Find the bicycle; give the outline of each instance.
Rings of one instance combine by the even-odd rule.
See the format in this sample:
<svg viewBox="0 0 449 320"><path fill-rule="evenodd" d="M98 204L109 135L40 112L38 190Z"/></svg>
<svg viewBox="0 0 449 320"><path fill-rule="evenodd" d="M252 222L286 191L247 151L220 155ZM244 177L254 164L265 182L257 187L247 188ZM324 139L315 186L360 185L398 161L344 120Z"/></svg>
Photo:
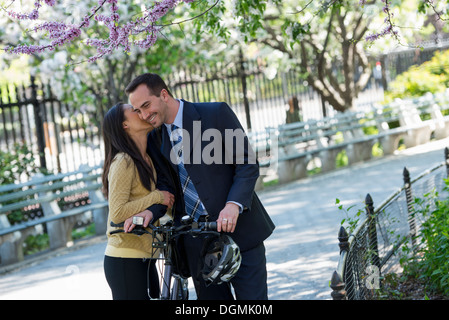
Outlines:
<svg viewBox="0 0 449 320"><path fill-rule="evenodd" d="M160 259L164 261L164 266L163 279L160 297L159 300L188 300L189 295L188 284L188 278L175 271L180 269L176 267L175 254L176 256L175 240L182 235L190 235L194 237L204 234L212 234L221 235L217 230L217 222L207 222L207 217L203 217L200 221L196 222L189 216L184 216L181 220L181 225L176 228L171 220L157 227L151 224L148 225L152 232L148 231L143 227L143 219L137 219L141 217L134 217L133 222L136 226L130 233L138 235L149 234L153 236L152 248L156 251L160 249L162 253L161 257L153 258L154 259ZM115 224L111 222L111 227L123 227L124 223ZM125 232L122 228L110 232L110 234ZM150 296L149 291L148 287L148 295Z"/></svg>

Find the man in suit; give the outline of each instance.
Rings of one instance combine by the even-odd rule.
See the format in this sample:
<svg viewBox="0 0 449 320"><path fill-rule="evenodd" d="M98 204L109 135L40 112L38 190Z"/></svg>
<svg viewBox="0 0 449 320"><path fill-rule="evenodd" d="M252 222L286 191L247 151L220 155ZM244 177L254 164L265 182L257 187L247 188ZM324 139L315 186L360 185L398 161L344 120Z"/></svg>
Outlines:
<svg viewBox="0 0 449 320"><path fill-rule="evenodd" d="M156 74L147 73L137 77L126 87L130 102L141 118L157 128L150 133L147 150L152 158L158 174L158 187L163 185L172 187L167 189L175 194L175 224L180 224L180 218L186 214L194 215L195 220L200 215L209 215L209 221L217 221L217 230L229 235L240 247L242 259L240 269L231 281L237 299L267 299L267 277L264 241L274 230L274 225L254 190L256 181L259 176L259 167L242 127L236 116L226 103L192 103L174 98L163 80ZM198 276L200 255L204 238L185 237L183 246L196 291L199 299L233 299L229 283L207 286L202 278ZM193 191L197 200L193 214L189 203L191 195L184 194L186 190L180 187L189 183L189 179L193 185ZM150 208L155 220L159 218L165 213L159 204ZM181 170L176 160L181 160L184 166ZM177 141L182 141L182 148L177 145Z"/></svg>

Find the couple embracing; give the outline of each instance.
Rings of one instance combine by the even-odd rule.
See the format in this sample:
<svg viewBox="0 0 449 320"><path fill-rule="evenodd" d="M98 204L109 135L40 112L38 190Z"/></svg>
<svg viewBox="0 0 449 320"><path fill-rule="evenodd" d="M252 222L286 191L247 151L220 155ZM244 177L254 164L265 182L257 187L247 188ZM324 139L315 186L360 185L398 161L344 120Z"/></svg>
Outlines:
<svg viewBox="0 0 449 320"><path fill-rule="evenodd" d="M235 299L231 287L237 299L252 300L268 300L265 248L263 242L274 230L274 225L254 190L259 174L259 167L246 135L233 135L229 140L229 133L244 132L235 114L226 103L194 103L174 98L164 81L157 74L147 73L135 78L126 88L130 104L119 103L110 109L104 118L103 131L105 146L105 159L103 175L104 192L109 201L108 238L104 264L105 274L114 299L146 299L158 296L159 290L157 271L151 255L151 235L138 236L128 233L110 235L110 222L119 223L124 222L125 232L134 229L133 216L144 217L144 225L157 224L159 219L170 211L175 225L179 225L182 216L189 215L196 221L203 215L208 215L208 221L216 221L218 231L230 237L240 248L241 262L239 270L229 282L209 285L201 275L202 253L206 238L185 236L178 246L192 277L198 299Z"/></svg>

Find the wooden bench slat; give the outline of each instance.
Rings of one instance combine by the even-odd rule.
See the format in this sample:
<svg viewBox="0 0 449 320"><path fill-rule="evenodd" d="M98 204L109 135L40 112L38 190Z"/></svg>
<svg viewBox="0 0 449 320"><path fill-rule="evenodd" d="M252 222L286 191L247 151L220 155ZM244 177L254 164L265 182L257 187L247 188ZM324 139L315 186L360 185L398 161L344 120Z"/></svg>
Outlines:
<svg viewBox="0 0 449 320"><path fill-rule="evenodd" d="M58 220L60 219L69 217L97 209L100 209L108 206L108 201L98 203L81 206L61 212L60 214L47 217L38 218L18 224L12 226L7 228L0 229L0 236L10 233L22 230L41 224Z"/></svg>
<svg viewBox="0 0 449 320"><path fill-rule="evenodd" d="M80 168L78 171L74 172L63 173L52 175L44 176L41 178L34 180L30 180L22 183L14 184L0 185L0 193L11 191L23 188L31 185L44 183L55 180L60 180L66 177L91 172L103 168L100 166L94 166L96 167L92 167Z"/></svg>
<svg viewBox="0 0 449 320"><path fill-rule="evenodd" d="M65 191L59 193L49 194L32 199L29 199L14 203L5 205L0 208L0 213L3 213L18 209L22 209L31 205L43 203L48 202L71 195L84 192L84 191L97 190L101 188L102 184L100 183L88 185L81 188Z"/></svg>
<svg viewBox="0 0 449 320"><path fill-rule="evenodd" d="M75 179L76 180L62 181L58 181L51 184L39 185L38 188L39 192L46 192L50 191L57 190L66 186L74 185L75 184L93 180L97 179L102 176L99 173L94 175L90 175ZM29 189L3 195L0 195L0 203L4 203L9 201L22 198L36 193L36 188L29 188ZM49 182L57 180L50 180Z"/></svg>

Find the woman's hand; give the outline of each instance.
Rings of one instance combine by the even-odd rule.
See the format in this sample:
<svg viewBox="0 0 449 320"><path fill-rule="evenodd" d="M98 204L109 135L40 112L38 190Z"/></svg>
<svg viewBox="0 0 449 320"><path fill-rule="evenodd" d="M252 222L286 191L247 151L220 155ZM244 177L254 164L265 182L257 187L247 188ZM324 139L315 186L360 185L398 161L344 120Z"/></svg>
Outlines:
<svg viewBox="0 0 449 320"><path fill-rule="evenodd" d="M133 224L133 217L142 217L144 218L143 227L147 227L150 222L153 218L153 214L151 211L147 210L144 211L139 213L125 220L124 225L124 231L127 232L131 232L134 228L137 225Z"/></svg>
<svg viewBox="0 0 449 320"><path fill-rule="evenodd" d="M173 206L174 202L174 195L167 191L161 191L163 195L163 199L164 197L162 204L168 206L166 207L171 208Z"/></svg>

